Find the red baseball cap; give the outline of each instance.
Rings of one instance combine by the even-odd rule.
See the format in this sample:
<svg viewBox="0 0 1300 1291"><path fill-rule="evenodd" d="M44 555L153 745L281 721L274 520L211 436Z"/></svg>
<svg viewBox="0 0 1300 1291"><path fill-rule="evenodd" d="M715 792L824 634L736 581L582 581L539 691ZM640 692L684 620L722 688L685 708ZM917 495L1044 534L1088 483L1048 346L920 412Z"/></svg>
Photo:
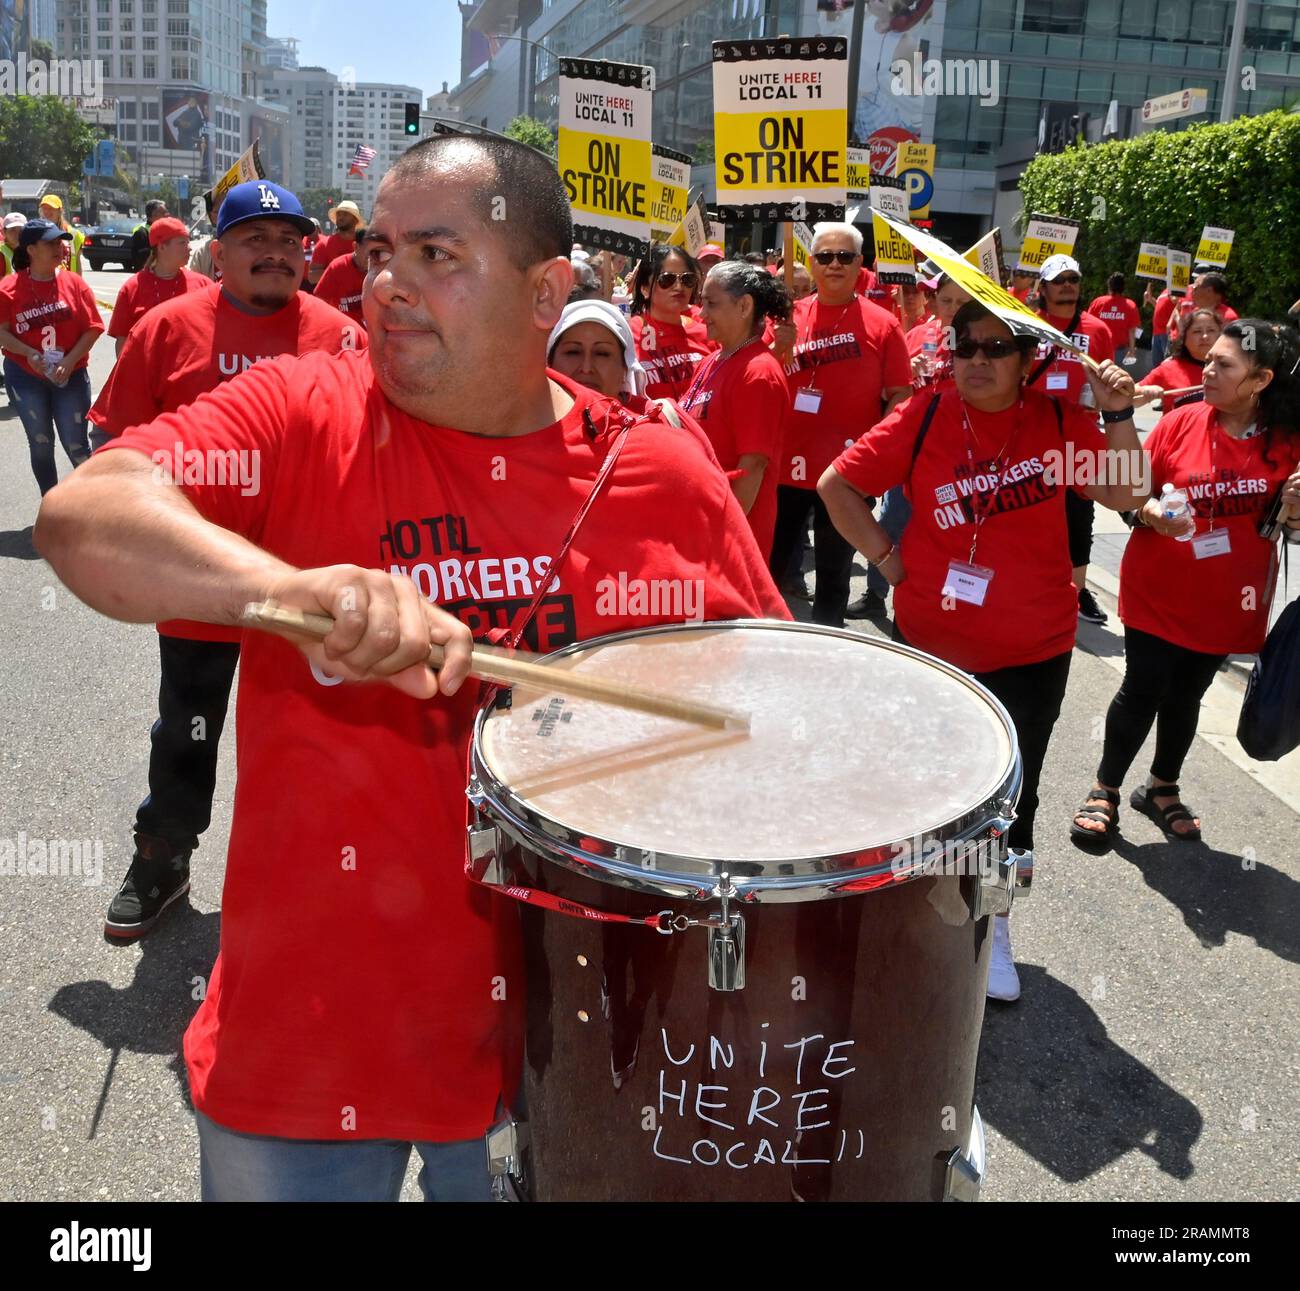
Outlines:
<svg viewBox="0 0 1300 1291"><path fill-rule="evenodd" d="M149 228L149 242L151 247L156 248L164 242L177 237L188 237L188 228L180 219L173 217L165 217L155 221Z"/></svg>

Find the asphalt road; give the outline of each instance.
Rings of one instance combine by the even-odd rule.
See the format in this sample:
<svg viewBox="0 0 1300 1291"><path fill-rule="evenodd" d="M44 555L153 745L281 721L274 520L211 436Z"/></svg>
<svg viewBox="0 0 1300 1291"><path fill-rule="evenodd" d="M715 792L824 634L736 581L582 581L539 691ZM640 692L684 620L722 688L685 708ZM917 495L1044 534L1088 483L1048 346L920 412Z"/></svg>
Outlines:
<svg viewBox="0 0 1300 1291"><path fill-rule="evenodd" d="M1044 770L1036 885L1017 905L1011 927L1024 990L1019 1004L988 1006L977 1097L988 1131L987 1199L1100 1200L1293 1199L1297 1193L1300 1021L1296 1008L1300 951L1300 848L1297 843L1300 762L1253 769L1231 737L1241 681L1228 675L1215 684L1182 783L1205 826L1205 846L1168 846L1152 824L1125 808L1121 846L1101 859L1075 851L1065 836L1069 818L1096 767L1101 719L1119 681L1120 639L1113 630L1086 628L1075 654L1067 700ZM217 952L224 853L233 789L232 731L226 735L212 827L194 859L192 902L136 947L110 947L100 936L104 909L130 858L130 827L144 784L158 670L154 631L105 621L75 600L30 549L29 529L38 503L20 424L0 401L0 693L5 713L0 838L85 839L102 844L101 879L0 876L0 1034L0 1199L196 1199L198 1151L178 1047ZM111 346L102 342L91 363L97 389L111 362ZM112 271L90 277L104 300L125 278Z"/></svg>

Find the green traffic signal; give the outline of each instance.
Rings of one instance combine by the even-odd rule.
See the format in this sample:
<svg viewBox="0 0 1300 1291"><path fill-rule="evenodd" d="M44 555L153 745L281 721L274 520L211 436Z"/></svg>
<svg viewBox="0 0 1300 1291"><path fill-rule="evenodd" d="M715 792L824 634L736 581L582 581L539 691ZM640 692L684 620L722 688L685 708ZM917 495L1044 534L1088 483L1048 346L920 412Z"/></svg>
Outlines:
<svg viewBox="0 0 1300 1291"><path fill-rule="evenodd" d="M416 137L420 132L420 104L407 102L405 106L405 134Z"/></svg>

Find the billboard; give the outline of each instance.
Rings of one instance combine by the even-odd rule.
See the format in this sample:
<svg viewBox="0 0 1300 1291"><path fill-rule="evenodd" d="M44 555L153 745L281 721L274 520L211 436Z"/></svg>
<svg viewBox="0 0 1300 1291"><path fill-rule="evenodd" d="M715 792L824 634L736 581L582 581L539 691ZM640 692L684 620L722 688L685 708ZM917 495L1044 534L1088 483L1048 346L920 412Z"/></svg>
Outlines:
<svg viewBox="0 0 1300 1291"><path fill-rule="evenodd" d="M31 21L30 0L0 0L0 59L15 61L20 53L30 53L30 25Z"/></svg>
<svg viewBox="0 0 1300 1291"><path fill-rule="evenodd" d="M871 169L879 173L892 173L892 167L887 165L900 141L920 141L923 121L924 95L896 93L891 65L900 59L911 65L914 56L929 53L931 19L936 7L933 0L866 0L863 28L857 104L850 106L850 133L862 147L873 149ZM816 28L818 35L849 38L852 25L854 0L816 0Z"/></svg>
<svg viewBox="0 0 1300 1291"><path fill-rule="evenodd" d="M248 119L246 147L258 145L258 154L264 169L264 177L278 184L285 184L285 123L282 119L253 114Z"/></svg>

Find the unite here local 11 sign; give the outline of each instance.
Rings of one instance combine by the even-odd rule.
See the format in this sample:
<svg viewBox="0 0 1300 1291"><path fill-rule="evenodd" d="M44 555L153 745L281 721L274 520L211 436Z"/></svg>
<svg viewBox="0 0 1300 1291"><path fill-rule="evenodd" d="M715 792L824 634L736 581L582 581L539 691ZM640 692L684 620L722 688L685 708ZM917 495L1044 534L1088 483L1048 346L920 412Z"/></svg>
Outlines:
<svg viewBox="0 0 1300 1291"><path fill-rule="evenodd" d="M650 234L652 193L652 154L651 139L653 68L581 59L560 59L559 78L558 168L572 206L575 236L583 244L634 256L641 254Z"/></svg>
<svg viewBox="0 0 1300 1291"><path fill-rule="evenodd" d="M813 222L843 219L847 185L847 39L817 38L749 41L720 41L712 43L717 207L720 220L766 219Z"/></svg>
<svg viewBox="0 0 1300 1291"><path fill-rule="evenodd" d="M1054 254L1071 254L1078 236L1080 225L1078 221L1052 215L1046 216L1036 214L1031 217L1022 242L1017 268L1021 272L1040 273L1043 263Z"/></svg>

